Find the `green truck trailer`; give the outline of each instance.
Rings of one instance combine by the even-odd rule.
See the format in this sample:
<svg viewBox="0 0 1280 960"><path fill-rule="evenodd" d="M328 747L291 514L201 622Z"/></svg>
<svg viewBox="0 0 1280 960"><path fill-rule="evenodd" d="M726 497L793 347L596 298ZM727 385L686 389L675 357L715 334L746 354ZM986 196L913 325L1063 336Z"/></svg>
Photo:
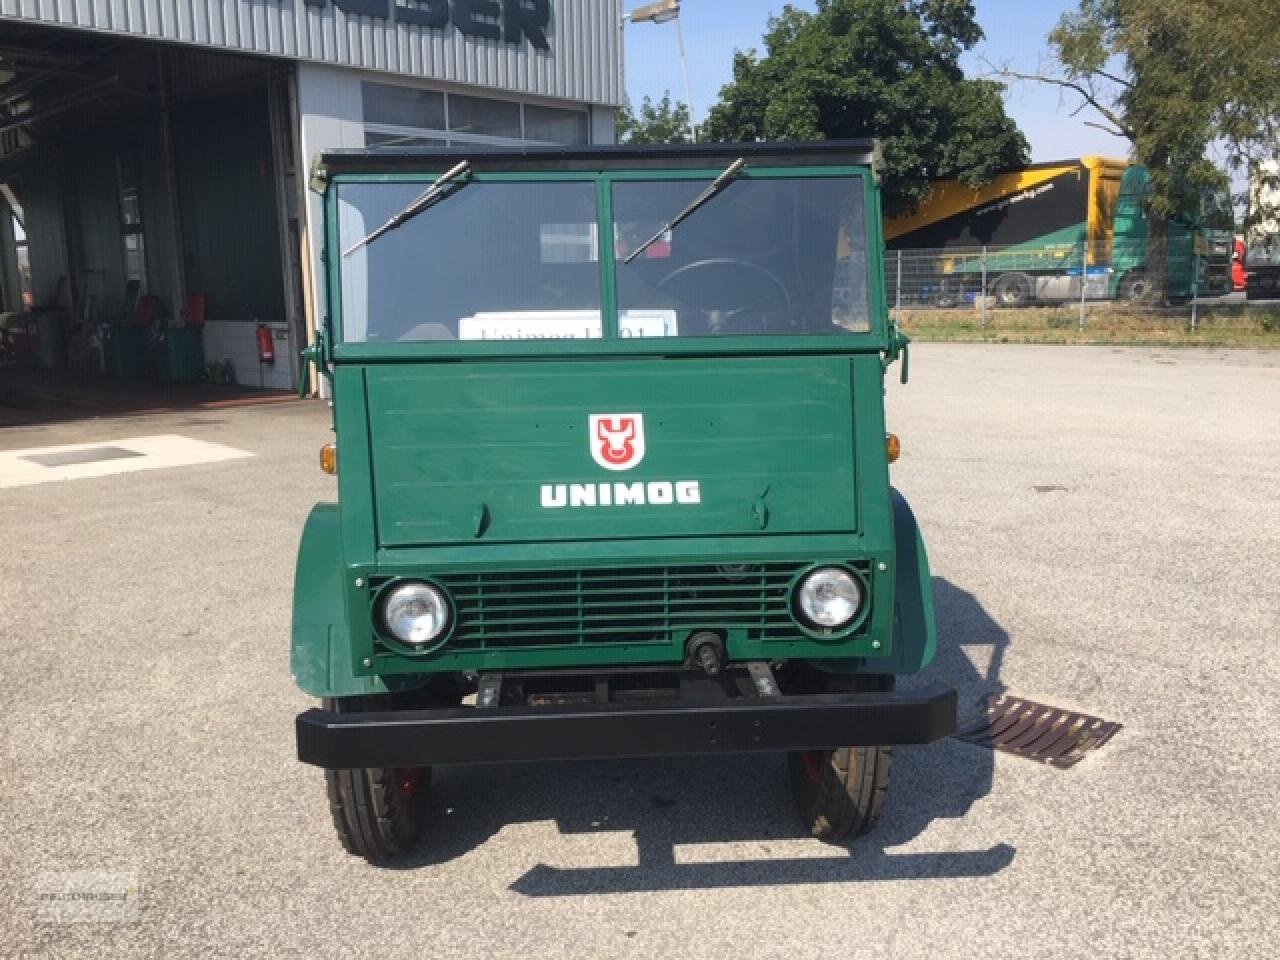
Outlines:
<svg viewBox="0 0 1280 960"><path fill-rule="evenodd" d="M892 278L900 256L911 266L912 294L939 305L952 305L967 297L988 295L1003 307L1101 298L1145 302L1162 295L1153 287L1151 221L1146 208L1151 182L1147 168L1111 158L1089 156L1076 160L1040 164L996 176L989 184L975 189L955 180L936 181L931 198L913 213L888 220L885 229ZM1199 211L1167 220L1163 296L1174 301L1229 293L1232 231L1228 222L1222 230L1210 227L1223 213L1207 198Z"/></svg>
<svg viewBox="0 0 1280 960"><path fill-rule="evenodd" d="M296 718L299 759L325 769L330 810L345 848L378 863L410 852L428 816L424 798L433 765L756 751L788 751L791 786L804 823L815 835L837 841L868 830L885 799L891 746L932 742L955 731L955 690L937 686L895 690L895 677L923 670L937 643L928 559L913 513L888 480L899 442L885 432L884 372L895 360L906 376L906 341L887 321L875 148L873 143L330 153L320 157L312 183L325 194L328 315L321 337L306 355L331 382L336 439L321 460L337 477L337 503L318 505L307 520L298 552L291 660L297 685L323 703Z"/></svg>

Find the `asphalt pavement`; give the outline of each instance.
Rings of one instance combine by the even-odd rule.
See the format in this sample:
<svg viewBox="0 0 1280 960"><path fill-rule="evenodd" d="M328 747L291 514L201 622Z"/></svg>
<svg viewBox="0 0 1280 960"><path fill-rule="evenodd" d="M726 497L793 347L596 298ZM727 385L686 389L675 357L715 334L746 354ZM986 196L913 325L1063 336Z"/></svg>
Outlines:
<svg viewBox="0 0 1280 960"><path fill-rule="evenodd" d="M965 716L985 693L1006 691L1124 723L1113 741L1066 772L957 741L897 752L886 814L874 832L843 850L805 837L792 811L780 756L460 767L437 772L430 835L405 869L376 869L343 853L330 826L321 773L294 761L293 715L310 704L287 670L291 580L298 534L311 503L334 495L315 454L328 437L328 410L318 402L83 421L0 431L0 450L172 434L253 453L249 458L0 489L0 716L0 957L730 958L871 957L1280 957L1280 785L1277 713L1280 661L1280 353L990 345L913 345L910 386L888 386L889 419L905 450L892 475L915 506L931 549L942 639L938 662L918 680L957 684ZM61 923L37 894L72 870L135 876L134 913L109 923Z"/></svg>

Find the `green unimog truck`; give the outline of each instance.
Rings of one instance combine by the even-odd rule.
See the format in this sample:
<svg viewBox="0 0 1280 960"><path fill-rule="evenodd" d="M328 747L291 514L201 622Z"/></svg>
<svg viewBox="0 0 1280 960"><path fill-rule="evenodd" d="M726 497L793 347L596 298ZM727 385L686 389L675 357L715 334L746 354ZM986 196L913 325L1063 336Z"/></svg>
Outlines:
<svg viewBox="0 0 1280 960"><path fill-rule="evenodd" d="M295 586L291 667L299 687L324 702L296 718L299 759L324 768L332 817L345 848L376 863L407 855L427 828L429 769L435 765L788 750L790 779L804 825L816 836L840 841L868 830L884 801L892 745L929 743L955 731L955 691L937 686L895 691L895 677L920 671L934 657L935 629L928 562L913 513L888 480L898 441L885 432L884 375L896 359L906 380L906 341L887 320L875 144L868 142L794 144L337 152L318 157L312 182L326 205L327 322L307 357L331 382L336 440L321 459L337 475L338 503L315 506L302 533Z"/></svg>

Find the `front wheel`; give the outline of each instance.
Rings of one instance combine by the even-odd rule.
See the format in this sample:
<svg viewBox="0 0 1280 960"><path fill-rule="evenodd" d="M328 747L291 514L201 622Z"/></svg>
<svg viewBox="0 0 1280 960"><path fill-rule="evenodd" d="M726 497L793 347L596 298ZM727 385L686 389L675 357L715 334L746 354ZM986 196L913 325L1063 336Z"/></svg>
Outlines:
<svg viewBox="0 0 1280 960"><path fill-rule="evenodd" d="M890 747L848 747L831 750L794 751L788 756L789 773L793 796L801 819L812 836L830 842L850 840L868 832L879 817L888 788L892 754Z"/></svg>
<svg viewBox="0 0 1280 960"><path fill-rule="evenodd" d="M386 864L407 856L417 844L427 820L427 803L431 771L429 767L416 768L369 768L325 770L327 796L335 829L345 850L374 864ZM370 709L361 698L339 700L325 700L325 708L339 712Z"/></svg>
<svg viewBox="0 0 1280 960"><path fill-rule="evenodd" d="M892 758L892 749L883 745L819 750L792 751L788 756L789 777L793 796L800 818L812 836L833 843L851 840L868 832L879 818L887 794ZM815 685L827 692L890 691L894 686L894 677L887 675L830 676Z"/></svg>

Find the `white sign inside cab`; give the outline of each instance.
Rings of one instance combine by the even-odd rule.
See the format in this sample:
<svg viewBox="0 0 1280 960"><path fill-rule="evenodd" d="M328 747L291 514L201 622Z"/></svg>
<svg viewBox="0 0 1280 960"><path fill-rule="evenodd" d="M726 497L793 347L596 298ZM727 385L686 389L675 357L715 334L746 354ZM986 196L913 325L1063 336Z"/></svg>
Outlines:
<svg viewBox="0 0 1280 960"><path fill-rule="evenodd" d="M602 320L600 311L534 311L484 312L459 319L459 339L464 341L562 339L602 339ZM677 316L674 310L627 310L619 314L619 332L622 339L678 336Z"/></svg>

